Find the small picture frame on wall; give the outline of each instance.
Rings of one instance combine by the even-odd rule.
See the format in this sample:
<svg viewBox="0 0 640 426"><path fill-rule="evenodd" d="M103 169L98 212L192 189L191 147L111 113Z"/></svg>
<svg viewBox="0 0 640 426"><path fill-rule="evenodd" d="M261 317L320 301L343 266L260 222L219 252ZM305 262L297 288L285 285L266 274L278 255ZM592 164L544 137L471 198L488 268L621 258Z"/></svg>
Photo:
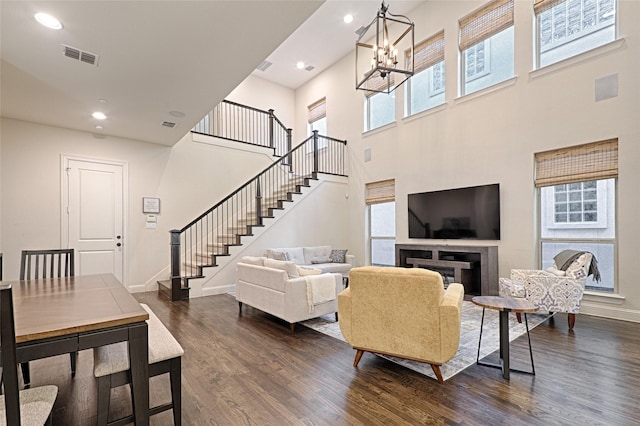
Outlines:
<svg viewBox="0 0 640 426"><path fill-rule="evenodd" d="M160 212L160 198L143 197L143 213L148 214L159 214Z"/></svg>

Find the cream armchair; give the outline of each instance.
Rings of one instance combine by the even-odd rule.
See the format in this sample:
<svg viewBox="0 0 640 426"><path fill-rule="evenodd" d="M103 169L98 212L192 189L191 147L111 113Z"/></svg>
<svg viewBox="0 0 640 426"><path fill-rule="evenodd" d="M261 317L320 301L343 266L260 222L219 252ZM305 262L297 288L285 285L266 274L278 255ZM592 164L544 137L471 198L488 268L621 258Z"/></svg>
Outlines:
<svg viewBox="0 0 640 426"><path fill-rule="evenodd" d="M503 297L526 298L541 310L549 312L568 312L568 318L569 330L573 329L575 322L575 316L579 311L584 292L587 277L591 272L592 261L593 257L591 253L583 253L569 265L565 272L555 266L543 270L511 269L510 278L499 278L499 294Z"/></svg>
<svg viewBox="0 0 640 426"><path fill-rule="evenodd" d="M445 292L441 275L435 272L420 268L368 267L353 268L350 272L348 288L338 295L339 324L344 337L356 350L354 364L356 368L365 351L409 359L430 364L440 383L444 383L439 366L452 358L456 354L460 341L461 311L464 289L461 284L450 284Z"/></svg>

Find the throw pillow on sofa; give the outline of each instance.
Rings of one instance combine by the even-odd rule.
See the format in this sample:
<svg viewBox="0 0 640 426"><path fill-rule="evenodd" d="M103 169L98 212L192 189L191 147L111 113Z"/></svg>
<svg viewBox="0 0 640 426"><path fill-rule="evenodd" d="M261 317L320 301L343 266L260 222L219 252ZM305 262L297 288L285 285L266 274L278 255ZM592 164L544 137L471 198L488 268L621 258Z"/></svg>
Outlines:
<svg viewBox="0 0 640 426"><path fill-rule="evenodd" d="M287 253L283 251L271 251L271 258L275 260L284 261L286 261L291 260L288 257Z"/></svg>
<svg viewBox="0 0 640 426"><path fill-rule="evenodd" d="M316 257L320 258L329 256L331 251L331 245L325 245L323 246L313 246L303 247L304 258L305 260L304 264L309 264L313 263L312 259ZM329 261L324 262L322 263L326 263Z"/></svg>
<svg viewBox="0 0 640 426"><path fill-rule="evenodd" d="M264 266L270 268L283 270L287 273L289 278L299 278L300 276L298 271L297 266L294 262L290 261L281 261L268 258L264 258Z"/></svg>
<svg viewBox="0 0 640 426"><path fill-rule="evenodd" d="M301 278L302 277L314 275L318 275L322 273L323 272L319 269L303 268L305 267L298 266L298 272Z"/></svg>
<svg viewBox="0 0 640 426"><path fill-rule="evenodd" d="M327 256L317 256L311 258L311 264L317 264L330 263L331 261L329 257Z"/></svg>
<svg viewBox="0 0 640 426"><path fill-rule="evenodd" d="M330 262L335 263L346 263L346 254L348 250L346 249L333 249L331 252L330 257L329 255Z"/></svg>

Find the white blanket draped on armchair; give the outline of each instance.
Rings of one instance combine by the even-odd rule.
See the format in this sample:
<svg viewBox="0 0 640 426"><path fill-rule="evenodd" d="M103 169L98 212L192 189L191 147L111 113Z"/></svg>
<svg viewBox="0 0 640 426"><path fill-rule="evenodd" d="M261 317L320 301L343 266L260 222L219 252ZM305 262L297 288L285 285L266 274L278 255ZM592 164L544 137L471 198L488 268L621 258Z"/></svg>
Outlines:
<svg viewBox="0 0 640 426"><path fill-rule="evenodd" d="M307 299L309 307L309 313L313 314L315 310L315 306L336 299L336 282L334 276L330 274L321 274L319 275L305 276L307 292Z"/></svg>

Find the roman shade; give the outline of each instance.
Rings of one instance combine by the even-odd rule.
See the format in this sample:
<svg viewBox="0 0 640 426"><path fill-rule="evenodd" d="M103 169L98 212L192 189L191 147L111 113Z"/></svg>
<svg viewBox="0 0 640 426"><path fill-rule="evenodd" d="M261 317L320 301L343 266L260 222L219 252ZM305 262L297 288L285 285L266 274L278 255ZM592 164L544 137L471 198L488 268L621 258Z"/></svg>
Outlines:
<svg viewBox="0 0 640 426"><path fill-rule="evenodd" d="M512 26L514 22L514 4L513 0L494 0L459 20L459 26L460 30L459 37L459 46L461 52L476 44Z"/></svg>
<svg viewBox="0 0 640 426"><path fill-rule="evenodd" d="M555 6L565 2L567 0L535 0L534 3L534 12L536 16L549 9Z"/></svg>
<svg viewBox="0 0 640 426"><path fill-rule="evenodd" d="M366 204L374 204L387 202L391 202L395 201L395 179L390 179L388 180L380 181L368 183L365 186L365 200Z"/></svg>
<svg viewBox="0 0 640 426"><path fill-rule="evenodd" d="M444 60L444 29L436 34L423 41L416 46L414 52L414 72L416 73L424 70ZM410 48L405 51L405 55L409 60L411 53Z"/></svg>
<svg viewBox="0 0 640 426"><path fill-rule="evenodd" d="M379 75L368 79L366 87L367 91L365 93L366 97L370 97L382 91L386 90L387 87L394 87L394 79L393 74L383 78Z"/></svg>
<svg viewBox="0 0 640 426"><path fill-rule="evenodd" d="M569 147L542 152L535 154L535 186L539 187L603 179L614 178L618 177L618 138Z"/></svg>
<svg viewBox="0 0 640 426"><path fill-rule="evenodd" d="M308 123L312 123L322 118L326 117L326 97L319 100L308 106Z"/></svg>

